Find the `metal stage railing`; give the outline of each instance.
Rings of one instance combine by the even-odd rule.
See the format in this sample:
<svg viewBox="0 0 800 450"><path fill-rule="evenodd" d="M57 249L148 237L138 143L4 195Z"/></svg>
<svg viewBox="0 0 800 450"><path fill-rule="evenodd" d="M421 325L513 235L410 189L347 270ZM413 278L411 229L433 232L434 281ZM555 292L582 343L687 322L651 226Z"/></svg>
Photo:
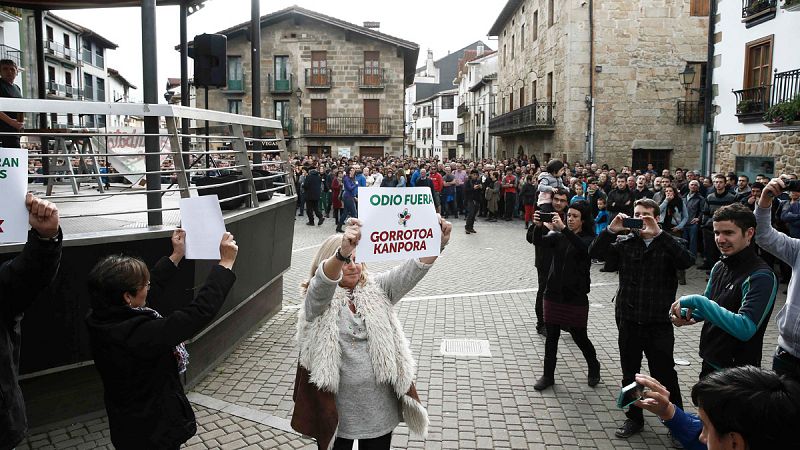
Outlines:
<svg viewBox="0 0 800 450"><path fill-rule="evenodd" d="M46 185L46 198L57 203L70 203L60 216L65 219L74 219L171 211L178 210L177 198L218 193L223 209L256 208L276 195L281 198L294 196L293 172L286 153L283 127L280 121L179 106L123 103L79 102L51 100L3 99L3 110L49 117L93 115L108 116L159 117L160 132L147 134L141 129L126 128L112 133L108 129L82 128L26 129L16 133L0 133L4 136L12 135L21 137L23 148L29 148L29 183ZM199 134L203 128L194 127L198 134L183 134L180 127L182 118L199 123L209 121L210 134ZM175 198L169 204L155 208L144 206L144 201L130 201L134 198L152 200L168 195ZM159 139L158 151L144 152L147 137ZM251 127L260 127L262 138L256 139L248 136ZM130 189L146 180L151 175L150 189ZM91 205L100 199L113 199L100 208ZM153 175L159 176L158 189L153 189ZM79 209L74 206L76 201L85 203ZM260 142L262 150L254 149L256 141ZM88 182L91 189L87 192L82 185ZM144 223L134 218L134 223Z"/></svg>

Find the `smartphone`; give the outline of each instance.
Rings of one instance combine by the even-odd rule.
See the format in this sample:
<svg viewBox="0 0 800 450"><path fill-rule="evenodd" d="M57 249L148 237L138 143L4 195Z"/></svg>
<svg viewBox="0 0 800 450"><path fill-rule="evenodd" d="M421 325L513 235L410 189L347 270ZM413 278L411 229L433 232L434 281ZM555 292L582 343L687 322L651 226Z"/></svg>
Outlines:
<svg viewBox="0 0 800 450"><path fill-rule="evenodd" d="M641 219L632 218L628 217L623 219L623 227L631 229L642 229L643 227L643 220Z"/></svg>
<svg viewBox="0 0 800 450"><path fill-rule="evenodd" d="M796 192L800 191L800 180L786 180L784 181L785 187L784 191L792 191Z"/></svg>
<svg viewBox="0 0 800 450"><path fill-rule="evenodd" d="M542 222L552 222L553 218L555 214L554 212L539 212L539 217Z"/></svg>
<svg viewBox="0 0 800 450"><path fill-rule="evenodd" d="M617 399L617 407L621 409L627 408L638 400L643 399L644 390L644 386L636 382L634 382L621 389Z"/></svg>

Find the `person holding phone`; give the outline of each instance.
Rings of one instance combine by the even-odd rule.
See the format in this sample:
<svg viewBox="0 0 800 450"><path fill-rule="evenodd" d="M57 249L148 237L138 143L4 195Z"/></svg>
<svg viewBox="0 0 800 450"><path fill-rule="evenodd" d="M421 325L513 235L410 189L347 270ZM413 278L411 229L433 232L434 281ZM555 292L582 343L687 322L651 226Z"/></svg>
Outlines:
<svg viewBox="0 0 800 450"><path fill-rule="evenodd" d="M543 299L544 322L546 330L544 373L534 386L534 390L541 391L555 384L555 371L559 338L562 329L567 329L586 360L588 368L587 384L592 388L600 382L600 364L597 359L595 349L588 337L587 326L588 322L591 261L589 257L589 248L594 237L594 223L588 203L580 201L570 206L567 212L567 224L562 221L559 214L553 212L549 222L542 222L540 210L534 213L534 226L533 239L538 248L549 247L553 255ZM545 233L546 229L556 233Z"/></svg>
<svg viewBox="0 0 800 450"><path fill-rule="evenodd" d="M671 400L678 405L682 405L677 374L674 368L674 331L668 314L676 295L678 284L678 270L690 268L694 260L682 240L662 231L657 222L660 212L659 206L654 200L645 198L634 202L634 219L641 222L641 228L631 230L624 225L628 215L620 213L613 219L607 229L598 235L590 249L590 256L597 259L605 258L607 266L619 272L619 287L615 300L615 318L619 334L618 339L623 386L631 384L641 367L643 353L647 358L651 374L668 388L672 394ZM627 419L615 433L616 437L627 438L641 431L644 424L642 409L632 404L626 413ZM624 231L629 231L626 236L617 236Z"/></svg>

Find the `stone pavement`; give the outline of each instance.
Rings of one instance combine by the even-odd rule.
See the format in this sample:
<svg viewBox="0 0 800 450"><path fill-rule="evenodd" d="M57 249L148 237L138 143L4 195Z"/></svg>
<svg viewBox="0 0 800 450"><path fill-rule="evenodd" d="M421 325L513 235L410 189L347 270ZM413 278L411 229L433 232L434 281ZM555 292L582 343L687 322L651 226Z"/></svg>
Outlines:
<svg viewBox="0 0 800 450"><path fill-rule="evenodd" d="M625 416L614 406L620 375L612 298L617 288L616 275L599 272L599 266L593 266L589 334L602 365L602 383L595 388L587 387L585 361L567 333L562 333L555 387L540 393L533 390L533 384L541 373L545 339L535 332L534 302L536 286L532 247L526 241L522 222L476 223L477 235L464 234L464 220L456 220L451 244L420 284L396 307L418 363L417 388L432 420L427 440L411 434L402 423L395 431L392 447L418 449L459 448L502 449L508 448L669 449L666 428L649 413L644 432L625 441L612 435ZM284 279L284 308L239 346L189 393L198 415L199 433L186 444L189 449L283 448L315 448L314 442L293 432L288 425L293 403L291 399L297 355L292 339L300 299L298 285L308 274L310 261L320 241L332 232L334 224L314 227L304 225L305 218L296 218L292 267ZM105 418L101 418L33 435L19 449L57 448L61 449L110 448ZM689 365L677 366L685 405L691 405L689 392L698 375L701 363L697 354L700 326L677 328L675 358L688 361ZM441 356L441 340L451 338L487 339L490 343L491 357L463 357ZM703 292L706 274L693 268L687 272L688 285L679 287L678 295ZM773 314L765 339L764 362L768 367L777 335ZM369 264L370 272L382 271L397 263ZM775 311L785 302L782 284Z"/></svg>

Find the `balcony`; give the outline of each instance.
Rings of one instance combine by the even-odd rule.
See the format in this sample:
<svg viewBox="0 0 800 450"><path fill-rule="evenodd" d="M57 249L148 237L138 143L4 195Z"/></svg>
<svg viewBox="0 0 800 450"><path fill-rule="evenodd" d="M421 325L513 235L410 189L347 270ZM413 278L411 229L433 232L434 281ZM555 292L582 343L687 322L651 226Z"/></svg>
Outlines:
<svg viewBox="0 0 800 450"><path fill-rule="evenodd" d="M315 68L305 69L305 87L308 89L330 89L332 85L332 71L326 67Z"/></svg>
<svg viewBox="0 0 800 450"><path fill-rule="evenodd" d="M65 46L62 44L52 41L47 41L45 44L45 55L47 56L54 57L64 62L74 65L78 64L77 54L76 50Z"/></svg>
<svg viewBox="0 0 800 450"><path fill-rule="evenodd" d="M777 0L742 0L742 21L746 23L746 29L772 19L776 17L777 4Z"/></svg>
<svg viewBox="0 0 800 450"><path fill-rule="evenodd" d="M377 68L362 68L358 70L358 85L360 89L384 89L386 83L385 76L385 69L375 67Z"/></svg>
<svg viewBox="0 0 800 450"><path fill-rule="evenodd" d="M456 143L459 144L464 144L465 140L465 133L458 133L457 136Z"/></svg>
<svg viewBox="0 0 800 450"><path fill-rule="evenodd" d="M83 88L83 98L86 100L90 101L94 101L94 91L93 86L88 86Z"/></svg>
<svg viewBox="0 0 800 450"><path fill-rule="evenodd" d="M736 115L740 123L745 123L764 122L763 117L769 106L770 102L769 100L770 86L759 86L761 87L750 88L734 91L733 92L736 98Z"/></svg>
<svg viewBox="0 0 800 450"><path fill-rule="evenodd" d="M22 52L15 48L2 44L0 44L0 59L9 59L15 62L19 68L20 64L21 66Z"/></svg>
<svg viewBox="0 0 800 450"><path fill-rule="evenodd" d="M489 128L490 135L505 136L505 135L522 134L537 131L555 131L555 102L536 102L505 114L490 119Z"/></svg>
<svg viewBox="0 0 800 450"><path fill-rule="evenodd" d="M268 80L269 92L272 94L291 94L293 87L293 75L291 74L288 75L288 79L276 79L272 74L268 75Z"/></svg>
<svg viewBox="0 0 800 450"><path fill-rule="evenodd" d="M461 118L467 116L469 113L469 107L465 104L467 103L462 103L458 106L457 111L457 117Z"/></svg>
<svg viewBox="0 0 800 450"><path fill-rule="evenodd" d="M104 102L106 101L105 90L103 89L98 88L97 90L96 101Z"/></svg>
<svg viewBox="0 0 800 450"><path fill-rule="evenodd" d="M390 117L384 116L379 118L351 117L303 118L303 135L309 137L382 137L389 138L394 130L393 123L394 119Z"/></svg>
<svg viewBox="0 0 800 450"><path fill-rule="evenodd" d="M677 124L691 125L704 123L705 102L701 100L696 101L677 101Z"/></svg>
<svg viewBox="0 0 800 450"><path fill-rule="evenodd" d="M99 54L95 54L95 63L94 65L99 68L103 68L105 67L104 62L104 56Z"/></svg>
<svg viewBox="0 0 800 450"><path fill-rule="evenodd" d="M289 118L286 118L281 120L285 137L291 137L294 131L294 126L293 119Z"/></svg>
<svg viewBox="0 0 800 450"><path fill-rule="evenodd" d="M227 79L227 87L223 91L224 93L235 94L245 93L245 77L243 73L238 79Z"/></svg>
<svg viewBox="0 0 800 450"><path fill-rule="evenodd" d="M82 61L88 64L93 64L93 53L91 49L82 48Z"/></svg>

